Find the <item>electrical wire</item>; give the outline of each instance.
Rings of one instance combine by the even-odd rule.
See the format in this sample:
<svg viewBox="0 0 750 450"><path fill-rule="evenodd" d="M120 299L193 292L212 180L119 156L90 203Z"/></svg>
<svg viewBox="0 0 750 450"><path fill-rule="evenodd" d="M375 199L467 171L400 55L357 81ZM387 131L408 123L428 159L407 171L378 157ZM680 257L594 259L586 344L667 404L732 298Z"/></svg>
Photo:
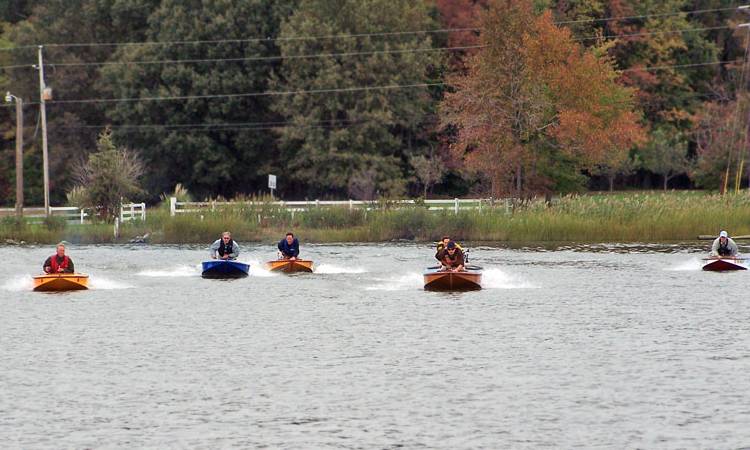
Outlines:
<svg viewBox="0 0 750 450"><path fill-rule="evenodd" d="M365 56L381 54L394 54L417 53L444 51L458 51L482 48L486 46L480 45L467 46L428 48L402 49L351 52L311 54L299 55L256 57L225 58L209 59L189 59L167 60L125 61L111 61L79 63L46 63L45 66L60 67L97 66L124 65L174 64L214 63L221 62L271 61L301 59L327 58L332 57Z"/></svg>
<svg viewBox="0 0 750 450"><path fill-rule="evenodd" d="M482 32L482 27L464 27L462 28L449 28L426 30L363 33L353 34L342 34L322 36L303 36L230 39L204 40L149 41L133 42L119 42L105 43L99 42L63 43L33 44L0 49L0 51L7 51L37 48L41 45L45 47L55 48L66 47L114 47L137 46L159 46L244 43L255 42L301 41L310 40L354 39L364 37L399 36L421 34L440 34L456 32ZM707 9L701 9L629 16L598 18L563 21L558 21L554 23L560 25L579 23L590 23L633 20L660 17L667 17L681 15L696 15L736 10L737 6L730 7Z"/></svg>
<svg viewBox="0 0 750 450"><path fill-rule="evenodd" d="M446 84L441 82L434 82L432 83L418 83L402 85L366 86L361 87L341 88L286 91L271 91L248 93L195 95L155 97L118 98L100 99L85 99L48 101L47 104L97 103L129 102L150 101L163 101L224 98L239 98L269 96L279 96L305 94L321 94L343 92L357 92L375 90L391 90L440 86Z"/></svg>
<svg viewBox="0 0 750 450"><path fill-rule="evenodd" d="M252 97L321 94L347 92L358 92L376 90L393 90L444 86L448 83L440 82L430 82L399 85L367 86L340 88L282 91L271 91L244 93L171 96L141 97L121 98L56 100L45 102L49 105L62 104L75 104L98 103L172 101L222 98L241 98ZM698 63L644 67L638 67L620 70L621 72L667 70L665 69L698 67L724 64L736 62L735 60L717 61Z"/></svg>
<svg viewBox="0 0 750 450"><path fill-rule="evenodd" d="M401 54L446 51L460 51L485 48L485 45L473 45L469 46L459 46L449 47L379 50L355 52L327 53L296 55L287 55L227 58L172 59L133 61L107 61L74 63L58 62L47 62L45 66L56 67L79 67L129 65L174 64L188 64L234 62L267 61L272 61L358 56L364 56L380 54ZM689 33L733 28L729 26L711 27L690 28L679 30L670 30L614 35L590 36L573 39L578 42L583 41L601 39L617 39L655 35ZM0 69L13 70L34 68L34 64L1 66Z"/></svg>

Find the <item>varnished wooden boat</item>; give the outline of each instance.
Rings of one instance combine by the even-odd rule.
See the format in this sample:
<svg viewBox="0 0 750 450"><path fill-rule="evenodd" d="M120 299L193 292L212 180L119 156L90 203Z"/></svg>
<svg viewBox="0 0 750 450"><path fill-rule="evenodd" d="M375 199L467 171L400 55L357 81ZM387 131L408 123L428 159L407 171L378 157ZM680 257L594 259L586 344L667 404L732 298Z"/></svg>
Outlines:
<svg viewBox="0 0 750 450"><path fill-rule="evenodd" d="M249 272L249 265L244 263L230 260L220 260L216 260L204 261L202 264L202 277L210 279L230 279L247 277Z"/></svg>
<svg viewBox="0 0 750 450"><path fill-rule="evenodd" d="M469 270L460 272L440 271L428 272L424 274L424 289L434 291L460 291L481 290L482 273L478 271Z"/></svg>
<svg viewBox="0 0 750 450"><path fill-rule="evenodd" d="M266 268L270 271L287 273L306 272L308 273L313 272L313 261L309 260L290 260L283 259L279 260L269 261L266 264Z"/></svg>
<svg viewBox="0 0 750 450"><path fill-rule="evenodd" d="M65 291L76 290L84 290L88 289L89 276L85 274L73 273L63 273L61 274L48 274L33 277L34 281L34 291L45 292Z"/></svg>
<svg viewBox="0 0 750 450"><path fill-rule="evenodd" d="M707 262L703 266L703 271L726 271L747 270L747 266L743 264L745 264L745 259L737 258L707 258L703 260Z"/></svg>

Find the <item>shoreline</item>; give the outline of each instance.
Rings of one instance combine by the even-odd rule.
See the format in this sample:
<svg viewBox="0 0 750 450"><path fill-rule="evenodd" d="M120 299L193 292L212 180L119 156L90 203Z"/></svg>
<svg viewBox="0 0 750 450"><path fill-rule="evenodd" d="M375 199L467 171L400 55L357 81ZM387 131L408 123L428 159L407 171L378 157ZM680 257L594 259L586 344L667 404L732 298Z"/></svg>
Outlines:
<svg viewBox="0 0 750 450"><path fill-rule="evenodd" d="M151 244L201 244L214 241L223 231L230 231L238 242L278 242L289 230L306 243L357 243L436 242L445 234L461 242L509 244L535 243L626 244L696 242L699 235L718 235L720 230L728 230L730 237L750 234L750 195L724 196L691 191L687 192L605 194L563 197L552 204L539 200L529 201L509 212L502 208L484 208L480 210L434 211L418 206L364 210L338 207L319 207L296 213L266 204L250 206L239 202L212 212L207 211L171 216L168 208L158 206L149 209L145 221L125 222L119 229L119 237L115 238L113 225L105 223L74 224L57 217L30 223L11 217L0 218L0 244L11 241L39 244L53 244L63 240L76 244L126 244L144 238Z"/></svg>

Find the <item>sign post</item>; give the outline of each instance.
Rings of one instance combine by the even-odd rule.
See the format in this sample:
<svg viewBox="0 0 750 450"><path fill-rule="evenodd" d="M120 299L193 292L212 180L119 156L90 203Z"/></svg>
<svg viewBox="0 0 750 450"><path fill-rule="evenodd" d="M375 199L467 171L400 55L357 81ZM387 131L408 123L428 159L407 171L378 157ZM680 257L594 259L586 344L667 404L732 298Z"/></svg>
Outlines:
<svg viewBox="0 0 750 450"><path fill-rule="evenodd" d="M268 177L268 186L271 191L271 195L273 199L274 196L274 190L275 190L277 186L276 182L277 180L276 175L269 174Z"/></svg>

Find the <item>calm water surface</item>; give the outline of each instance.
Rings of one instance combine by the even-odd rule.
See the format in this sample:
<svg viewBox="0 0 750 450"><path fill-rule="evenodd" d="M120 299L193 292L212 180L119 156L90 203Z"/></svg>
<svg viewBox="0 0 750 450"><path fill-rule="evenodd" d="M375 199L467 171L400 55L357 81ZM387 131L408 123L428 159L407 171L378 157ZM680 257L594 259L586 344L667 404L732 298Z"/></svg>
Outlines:
<svg viewBox="0 0 750 450"><path fill-rule="evenodd" d="M702 273L699 246L608 246L510 249L473 247L472 262L485 266L485 290L467 293L431 293L422 291L421 270L433 261L429 245L398 245L327 245L303 247L303 255L317 261L317 274L278 276L259 269L259 263L275 256L274 247L245 245L240 259L253 265L250 278L228 281L200 279L199 263L208 253L200 247L149 246L135 247L72 246L68 249L79 271L91 274L92 290L59 294L31 293L31 279L53 247L0 247L5 273L0 279L0 441L3 448L365 448L736 448L750 446L750 273Z"/></svg>

